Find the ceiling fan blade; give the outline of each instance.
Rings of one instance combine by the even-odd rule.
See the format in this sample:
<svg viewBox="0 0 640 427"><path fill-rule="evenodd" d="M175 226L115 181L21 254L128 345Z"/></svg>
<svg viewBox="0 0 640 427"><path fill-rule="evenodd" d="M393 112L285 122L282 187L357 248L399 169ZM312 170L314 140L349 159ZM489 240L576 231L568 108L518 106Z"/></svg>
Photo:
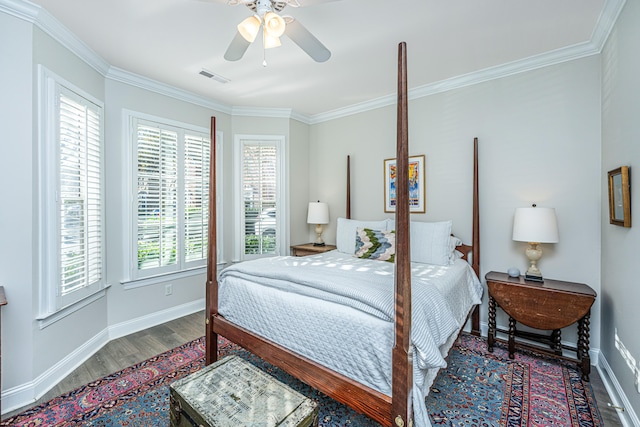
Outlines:
<svg viewBox="0 0 640 427"><path fill-rule="evenodd" d="M298 21L291 17L286 17L286 23L285 34L303 50L313 59L317 62L325 62L330 58L331 52L312 34Z"/></svg>
<svg viewBox="0 0 640 427"><path fill-rule="evenodd" d="M229 61L236 61L242 58L251 43L246 40L238 31L235 36L231 42L224 55L224 58Z"/></svg>

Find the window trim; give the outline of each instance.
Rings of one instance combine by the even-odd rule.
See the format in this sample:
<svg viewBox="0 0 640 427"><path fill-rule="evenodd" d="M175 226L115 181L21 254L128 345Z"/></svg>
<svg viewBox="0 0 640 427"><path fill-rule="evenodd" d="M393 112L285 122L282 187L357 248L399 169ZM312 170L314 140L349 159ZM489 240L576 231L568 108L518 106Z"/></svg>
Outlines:
<svg viewBox="0 0 640 427"><path fill-rule="evenodd" d="M123 190L124 198L122 208L122 217L128 219L128 223L123 227L125 238L122 254L122 263L125 276L120 282L124 289L132 289L199 274L206 272L206 260L185 262L182 269L178 267L172 271L147 270L148 274L140 274L133 254L137 254L136 221L135 209L137 205L137 182L134 178L137 174L137 143L135 123L140 120L154 123L158 125L210 136L210 129L132 110L122 109L122 140L127 141L130 148L122 153L126 176L123 182ZM218 264L223 257L223 246L222 216L221 212L223 164L222 159L223 131L216 131L216 150L217 196ZM184 203L183 183L180 182L178 200ZM179 141L178 156L184 156L184 141ZM184 212L184 207L180 207L177 212L180 217ZM179 241L182 242L183 236L179 236Z"/></svg>
<svg viewBox="0 0 640 427"><path fill-rule="evenodd" d="M279 208L277 223L278 231L278 238L276 242L276 255L289 255L287 250L289 240L288 227L289 221L287 213L288 211L288 202L287 198L288 190L286 186L287 181L286 154L286 137L283 135L268 135L236 134L234 137L234 211L235 218L234 225L234 262L244 261L248 259L243 252L243 244L238 242L243 242L244 237L243 226L243 201L241 185L242 179L242 165L243 161L242 150L244 144L243 141L269 141L275 143L277 151L276 160L277 164L276 181L277 188L276 203Z"/></svg>
<svg viewBox="0 0 640 427"><path fill-rule="evenodd" d="M38 199L40 203L38 221L41 237L38 241L38 266L39 276L38 313L36 317L41 330L105 295L107 270L105 237L106 223L104 202L100 208L101 222L101 276L100 280L70 294L64 299L58 296L60 286L59 279L59 263L61 234L57 198L60 176L59 146L60 142L58 133L59 113L58 96L62 93L87 103L93 104L100 112L100 199L104 200L105 195L104 106L103 102L40 64L38 64L38 168L40 172L38 182Z"/></svg>

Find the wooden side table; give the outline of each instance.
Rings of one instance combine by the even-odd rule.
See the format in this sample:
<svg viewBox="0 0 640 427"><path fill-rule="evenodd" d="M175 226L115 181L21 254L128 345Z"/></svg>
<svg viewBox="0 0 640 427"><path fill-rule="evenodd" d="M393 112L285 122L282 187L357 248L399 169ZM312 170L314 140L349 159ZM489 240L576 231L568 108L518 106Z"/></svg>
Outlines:
<svg viewBox="0 0 640 427"><path fill-rule="evenodd" d="M542 283L526 281L523 276L513 278L504 273L491 271L485 275L489 294L489 310L488 351L493 352L496 332L507 333L509 357L513 359L516 343L516 336L549 345L550 350L536 345L536 349L564 359L562 350L566 349L576 353L576 361L581 368L583 380L589 381L590 368L589 341L590 309L596 298L596 292L585 284L546 279ZM561 329L578 322L578 342L576 347L561 344ZM509 317L509 331L496 328L496 304L502 308ZM521 331L516 330L516 321L535 329L552 331L550 335Z"/></svg>
<svg viewBox="0 0 640 427"><path fill-rule="evenodd" d="M322 253L337 249L335 245L316 246L312 243L305 243L307 244L295 245L291 246L292 255L300 257L301 256L315 255L321 253Z"/></svg>

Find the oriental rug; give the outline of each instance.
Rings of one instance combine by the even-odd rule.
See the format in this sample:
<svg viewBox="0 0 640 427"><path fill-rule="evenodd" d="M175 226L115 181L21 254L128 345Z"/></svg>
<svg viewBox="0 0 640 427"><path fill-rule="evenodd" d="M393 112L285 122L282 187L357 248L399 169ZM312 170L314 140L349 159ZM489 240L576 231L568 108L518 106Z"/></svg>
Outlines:
<svg viewBox="0 0 640 427"><path fill-rule="evenodd" d="M463 334L452 349L448 361L448 367L440 372L426 401L433 425L462 426L540 426L599 427L603 425L590 384L581 380L580 373L574 364L549 358L525 351L517 351L515 360L509 360L505 348L498 344L493 353L487 353L485 339ZM4 420L0 426L129 426L134 427L169 426L169 384L203 367L204 338L201 338L91 383ZM336 426L366 427L379 425L369 419L334 401L231 343L223 340L221 346L223 354L237 354L309 397L319 402L320 410L319 426Z"/></svg>

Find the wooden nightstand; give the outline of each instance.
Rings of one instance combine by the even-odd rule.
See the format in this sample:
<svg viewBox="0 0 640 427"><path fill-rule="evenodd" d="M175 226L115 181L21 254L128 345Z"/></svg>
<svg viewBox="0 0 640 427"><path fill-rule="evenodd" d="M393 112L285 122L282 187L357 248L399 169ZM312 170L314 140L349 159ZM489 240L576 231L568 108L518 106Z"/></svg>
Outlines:
<svg viewBox="0 0 640 427"><path fill-rule="evenodd" d="M312 243L306 243L308 244L295 245L291 246L292 255L300 257L301 256L315 255L321 253L322 253L337 249L335 245L316 246Z"/></svg>
<svg viewBox="0 0 640 427"><path fill-rule="evenodd" d="M509 357L513 359L516 343L515 338L520 337L549 345L551 350L535 346L536 350L545 352L561 358L563 348L576 353L576 361L581 368L583 380L588 381L590 370L589 339L590 309L596 297L596 292L590 287L584 284L547 279L541 283L524 280L523 276L514 278L499 272L488 272L485 277L489 293L489 310L488 351L493 351L496 331L508 334L508 345ZM578 322L578 340L577 347L561 344L561 329ZM496 328L496 304L505 311L509 318L509 331ZM516 321L535 329L552 330L551 336L516 330Z"/></svg>

